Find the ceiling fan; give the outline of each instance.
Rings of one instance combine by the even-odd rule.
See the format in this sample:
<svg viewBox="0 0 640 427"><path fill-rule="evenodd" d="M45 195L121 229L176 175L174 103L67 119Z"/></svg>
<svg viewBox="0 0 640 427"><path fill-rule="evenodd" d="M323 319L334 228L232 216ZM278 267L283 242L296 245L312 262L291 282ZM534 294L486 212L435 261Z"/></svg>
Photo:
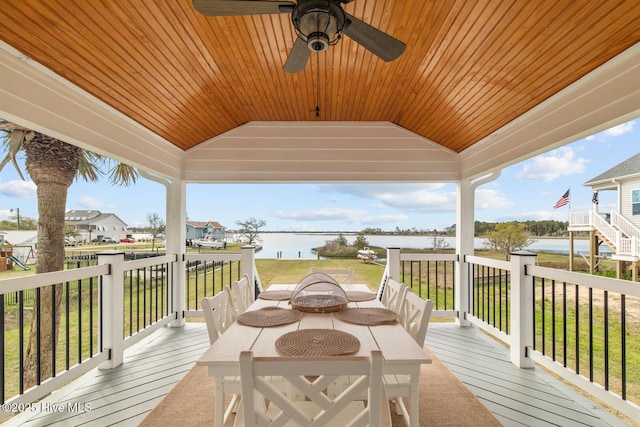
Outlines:
<svg viewBox="0 0 640 427"><path fill-rule="evenodd" d="M296 3L289 1L253 0L193 0L193 7L205 16L235 16L242 15L291 13L291 20L298 36L283 67L284 72L293 73L303 71L308 61L311 52L322 52L338 42L342 34L345 34L380 58L387 62L395 59L401 55L406 47L404 43L344 11L341 4L349 3L354 0L300 0Z"/></svg>

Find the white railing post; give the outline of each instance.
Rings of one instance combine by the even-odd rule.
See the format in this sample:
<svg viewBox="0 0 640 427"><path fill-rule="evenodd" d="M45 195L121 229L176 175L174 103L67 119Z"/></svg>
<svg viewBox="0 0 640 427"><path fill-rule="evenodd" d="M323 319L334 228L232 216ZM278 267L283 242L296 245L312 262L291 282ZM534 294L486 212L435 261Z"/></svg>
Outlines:
<svg viewBox="0 0 640 427"><path fill-rule="evenodd" d="M105 349L110 349L110 358L99 366L100 369L109 369L114 368L122 364L123 360L124 346L124 339L123 335L124 327L124 252L115 250L102 252L98 254L98 265L110 264L110 274L102 276L102 297L100 300L102 317L100 320L102 328L102 347Z"/></svg>
<svg viewBox="0 0 640 427"><path fill-rule="evenodd" d="M533 302L534 298L533 285L533 277L526 275L526 269L527 265L535 265L535 260L536 254L526 251L519 251L511 254L511 312L510 316L511 326L511 334L510 361L520 368L533 368L535 365L534 361L528 357L527 349L533 347L534 334L533 333Z"/></svg>
<svg viewBox="0 0 640 427"><path fill-rule="evenodd" d="M475 189L486 180L481 179L478 181L462 180L458 183L457 192L456 237L456 252L458 259L455 264L455 277L454 282L455 296L454 307L456 311L456 316L455 321L458 326L471 326L467 316L470 311L469 303L470 281L468 266L465 260L465 256L474 254L474 234L475 223L474 219ZM498 177L495 172L488 179L494 179Z"/></svg>
<svg viewBox="0 0 640 427"><path fill-rule="evenodd" d="M388 273L388 277L399 282L400 282L400 248L394 248L387 248L387 259Z"/></svg>
<svg viewBox="0 0 640 427"><path fill-rule="evenodd" d="M255 292L255 273L254 269L255 261L255 247L250 245L241 247L241 276L247 275L249 279L251 285Z"/></svg>

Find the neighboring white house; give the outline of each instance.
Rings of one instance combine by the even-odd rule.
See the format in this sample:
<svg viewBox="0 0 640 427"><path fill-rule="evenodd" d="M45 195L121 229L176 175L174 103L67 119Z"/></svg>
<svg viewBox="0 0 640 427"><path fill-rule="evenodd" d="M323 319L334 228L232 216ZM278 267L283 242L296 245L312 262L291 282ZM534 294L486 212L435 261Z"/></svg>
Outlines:
<svg viewBox="0 0 640 427"><path fill-rule="evenodd" d="M77 241L84 242L89 242L93 240L100 241L105 238L111 238L117 241L131 235L126 223L113 213L105 213L95 210L70 210L65 213L65 222L67 226L71 226L76 234L74 236Z"/></svg>
<svg viewBox="0 0 640 427"><path fill-rule="evenodd" d="M594 248L591 254L592 259L598 255L598 247L600 243L605 243L612 251L612 258L619 261L619 273L622 268L623 263L629 263L626 269L632 269L634 280L637 280L638 265L640 267L640 153L639 153L584 183L584 185L593 188L593 207L591 211L584 213L571 213L570 218L569 231L589 231L593 243L590 247ZM598 201L598 193L604 191L617 191L617 208L607 212L600 211Z"/></svg>
<svg viewBox="0 0 640 427"><path fill-rule="evenodd" d="M186 221L186 238L188 241L192 240L205 238L206 235L221 242L225 241L226 233L225 227L215 221L201 222L203 221Z"/></svg>

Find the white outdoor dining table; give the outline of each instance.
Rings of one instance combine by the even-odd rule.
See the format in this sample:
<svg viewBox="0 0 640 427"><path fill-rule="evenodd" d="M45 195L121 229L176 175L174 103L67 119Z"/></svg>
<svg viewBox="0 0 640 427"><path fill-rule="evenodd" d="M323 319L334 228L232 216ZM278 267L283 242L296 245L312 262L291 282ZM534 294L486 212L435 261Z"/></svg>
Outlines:
<svg viewBox="0 0 640 427"><path fill-rule="evenodd" d="M354 355L367 357L372 350L381 350L384 360L384 375L411 375L411 389L409 413L412 427L419 427L419 391L418 386L421 364L431 363L431 359L399 323L371 326L357 325L340 320L331 313L310 313L304 312L300 321L286 325L264 328L248 326L236 322L215 342L210 347L196 363L198 365L207 366L209 375L216 378L216 396L222 396L218 377L239 376L239 356L241 351L252 351L257 358L263 356L274 357L281 356L275 345L276 340L285 333L299 329L316 328L324 328L340 330L356 336L360 342L360 349ZM258 299L248 309L253 310L269 306L289 307L289 302ZM383 307L379 300L375 299L370 301L349 303L349 307ZM366 285L344 285L350 291L370 291ZM296 285L271 285L268 290L293 290Z"/></svg>

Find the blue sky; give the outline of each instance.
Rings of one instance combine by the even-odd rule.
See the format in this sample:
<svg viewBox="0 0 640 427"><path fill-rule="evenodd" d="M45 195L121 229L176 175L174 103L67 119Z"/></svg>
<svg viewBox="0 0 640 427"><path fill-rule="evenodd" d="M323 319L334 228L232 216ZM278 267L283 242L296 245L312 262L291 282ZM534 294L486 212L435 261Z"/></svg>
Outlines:
<svg viewBox="0 0 640 427"><path fill-rule="evenodd" d="M441 230L455 223L456 187L452 184L188 184L187 189L187 216L192 221L216 221L230 229L237 228L236 221L244 221L251 217L266 220L265 230L282 231L358 231L370 227L388 230L416 228ZM479 187L476 192L475 220L485 221L534 220L552 219L566 221L570 211L585 211L591 209L591 190L582 184L640 151L640 118L504 169L499 179ZM67 209L90 209L114 213L130 226L144 226L148 214L155 213L164 218L164 188L160 185L143 179L133 187L112 187L106 178L97 183L74 182L68 192ZM9 162L0 173L0 220L11 216L10 209L19 208L21 217L37 218L36 190L20 161L27 182L21 180ZM615 206L615 192L603 192L600 196L600 210L609 210ZM571 189L571 204L562 208L552 209L555 203L567 189Z"/></svg>

